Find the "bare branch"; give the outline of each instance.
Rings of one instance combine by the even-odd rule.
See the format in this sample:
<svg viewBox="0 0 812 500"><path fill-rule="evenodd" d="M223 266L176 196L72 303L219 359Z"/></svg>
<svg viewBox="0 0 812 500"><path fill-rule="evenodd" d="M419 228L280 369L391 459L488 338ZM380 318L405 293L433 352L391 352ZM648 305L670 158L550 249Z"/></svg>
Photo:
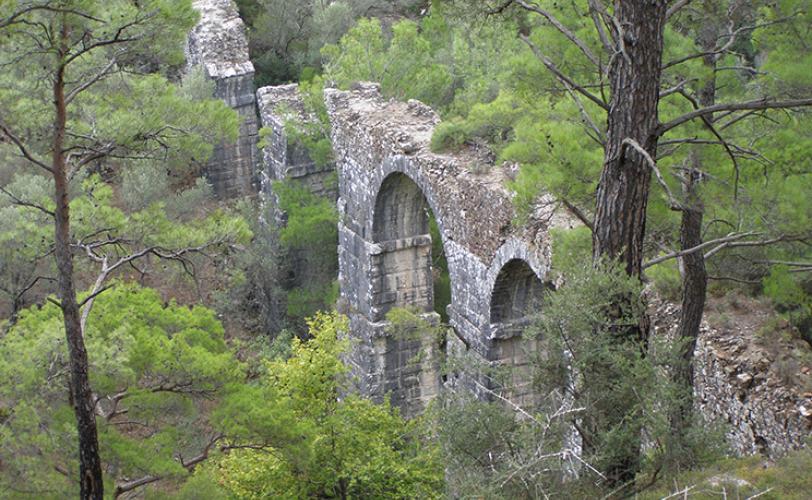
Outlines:
<svg viewBox="0 0 812 500"><path fill-rule="evenodd" d="M579 109L584 121L592 130L595 134L594 140L599 143L602 147L605 146L605 140L603 134L584 107L580 99L569 84L565 82L563 82L569 94Z"/></svg>
<svg viewBox="0 0 812 500"><path fill-rule="evenodd" d="M647 163L654 173L659 183L664 190L669 200L670 208L673 210L683 210L684 207L674 195L658 168L655 161L645 149L641 145L631 138L625 138L621 144L631 147L643 156ZM623 156L623 150L619 153Z"/></svg>
<svg viewBox="0 0 812 500"><path fill-rule="evenodd" d="M101 80L110 74L110 70L117 64L117 58L113 57L105 67L86 81L76 87L67 94L65 100L66 104L68 104L82 92Z"/></svg>
<svg viewBox="0 0 812 500"><path fill-rule="evenodd" d="M731 276L726 276L708 275L708 280L725 281L731 281L737 283L752 285L757 285L762 282L759 280L748 280L735 277Z"/></svg>
<svg viewBox="0 0 812 500"><path fill-rule="evenodd" d="M566 198L562 198L561 201L562 203L576 218L593 232L594 232L594 226L592 221L588 219L586 215L576 206L569 202Z"/></svg>
<svg viewBox="0 0 812 500"><path fill-rule="evenodd" d="M148 475L141 478L123 483L117 484L114 491L114 498L117 498L123 494L141 487L158 481L162 479L162 476Z"/></svg>
<svg viewBox="0 0 812 500"><path fill-rule="evenodd" d="M759 260L754 262L771 265L783 265L791 267L812 267L812 262L798 262L794 261L772 260Z"/></svg>
<svg viewBox="0 0 812 500"><path fill-rule="evenodd" d="M704 242L701 244L685 250L677 251L658 257L647 262L642 265L643 270L647 268L671 259L680 257L694 253L716 245L723 244L743 239L750 236L761 234L756 232L746 232L744 233L731 233L724 237Z"/></svg>
<svg viewBox="0 0 812 500"><path fill-rule="evenodd" d="M94 291L89 295L82 300L78 305L80 308L89 302L93 300L99 295L105 291L111 289L114 285L108 285L100 288Z"/></svg>
<svg viewBox="0 0 812 500"><path fill-rule="evenodd" d="M44 162L36 158L28 149L25 145L0 118L0 132L8 138L17 148L24 158L50 173L53 173L51 167Z"/></svg>
<svg viewBox="0 0 812 500"><path fill-rule="evenodd" d="M41 205L31 202L25 201L21 199L0 185L0 191L11 199L15 205L36 209L42 212L51 217L54 217L54 212L45 208Z"/></svg>
<svg viewBox="0 0 812 500"><path fill-rule="evenodd" d="M98 22L103 22L103 20L77 10L53 5L54 2L46 2L46 3L29 6L11 14L10 16L4 19L0 19L0 29L4 28L11 25L25 22L21 18L27 14L37 11L45 11L64 14L71 14L90 20Z"/></svg>
<svg viewBox="0 0 812 500"><path fill-rule="evenodd" d="M781 235L777 237L769 239L752 241L735 241L722 243L705 254L703 258L707 259L726 248L743 247L750 247L765 246L784 241L798 240L798 237L792 237L784 235Z"/></svg>
<svg viewBox="0 0 812 500"><path fill-rule="evenodd" d="M674 86L668 89L662 90L659 95L660 99L679 92L683 91L685 85L692 82L697 80L695 77L690 79L684 79Z"/></svg>
<svg viewBox="0 0 812 500"><path fill-rule="evenodd" d="M812 106L812 98L785 100L771 100L767 98L735 103L723 103L701 108L685 114L668 122L661 124L656 131L657 136L661 136L670 130L692 120L718 112L725 111L757 110L780 109L787 109Z"/></svg>
<svg viewBox="0 0 812 500"><path fill-rule="evenodd" d="M738 161L731 148L731 147L722 135L717 131L712 122L712 117L704 115L701 118L706 128L709 129L723 147L730 158L733 164L735 174L734 185L734 200L738 200L740 172ZM690 95L685 90L681 89L677 92L690 102L695 109L699 109L700 105L698 101Z"/></svg>
<svg viewBox="0 0 812 500"><path fill-rule="evenodd" d="M614 46L612 42L609 38L603 24L606 20L607 13L605 7L600 0L589 0L590 14L597 32L605 50L611 53L614 52Z"/></svg>
<svg viewBox="0 0 812 500"><path fill-rule="evenodd" d="M692 0L677 0L667 9L666 16L666 20L671 18L674 15L681 9L691 3Z"/></svg>
<svg viewBox="0 0 812 500"><path fill-rule="evenodd" d="M542 16L570 41L575 44L588 59L602 71L602 66L598 58L594 55L589 47L569 29L565 26L552 14L536 5L527 2L523 0L514 0L516 4L526 10L533 12Z"/></svg>
<svg viewBox="0 0 812 500"><path fill-rule="evenodd" d="M205 250L214 246L225 243L226 239L220 238L195 247L187 247L174 250L170 250L157 246L150 246L120 258L110 265L107 255L98 255L95 250L104 246L122 243L126 241L120 238L109 238L100 242L86 243L80 241L72 246L84 249L88 258L102 265L90 294L79 304L80 308L84 307L80 321L83 332L96 297L113 286L103 286L111 274L121 267L148 255L154 255L161 259L178 261L189 274L194 274L188 271L185 255L194 253L206 255ZM101 230L93 234L100 234Z"/></svg>
<svg viewBox="0 0 812 500"><path fill-rule="evenodd" d="M226 437L222 434L217 434L211 437L200 454L188 460L184 460L179 454L176 458L180 464L190 472L194 469L196 465L206 460L209 456L212 450L218 442ZM157 475L147 475L141 478L123 483L117 484L114 493L114 498L117 498L123 494L129 492L146 485L162 480L165 477ZM233 447L228 446L223 446L220 451L227 451Z"/></svg>

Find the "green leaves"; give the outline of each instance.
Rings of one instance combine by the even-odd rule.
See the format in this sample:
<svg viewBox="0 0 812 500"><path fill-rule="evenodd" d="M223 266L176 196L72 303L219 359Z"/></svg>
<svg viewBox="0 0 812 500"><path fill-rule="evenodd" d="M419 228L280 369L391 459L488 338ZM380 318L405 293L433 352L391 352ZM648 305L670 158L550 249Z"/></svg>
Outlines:
<svg viewBox="0 0 812 500"><path fill-rule="evenodd" d="M347 319L332 313L315 315L308 323L310 338L307 342L294 339L291 359L268 362L267 376L250 386L235 386L220 416L236 447L243 443L265 443L256 450L248 449L230 453L199 473L215 477L227 492L239 498L297 497L408 498L437 498L441 493L443 475L436 448L425 440L416 421L406 423L388 403L378 404L347 393L347 367L341 359L349 346L346 338Z"/></svg>
<svg viewBox="0 0 812 500"><path fill-rule="evenodd" d="M336 81L338 85L345 88L356 82L363 81L380 82L384 94L403 100L413 98L431 104L438 104L445 95L445 91L452 79L447 67L435 61L429 40L420 34L416 23L409 21L401 21L392 26L392 41L385 41L379 19L360 19L356 25L343 37L338 45L327 45L321 51L327 62L324 70L328 78Z"/></svg>
<svg viewBox="0 0 812 500"><path fill-rule="evenodd" d="M201 427L207 425L206 409L226 385L243 379L243 367L226 345L223 328L211 310L198 306L191 308L164 301L156 291L118 282L97 298L84 333L90 360L91 383L98 400L97 408L102 456L115 478L130 478L148 474L176 476L186 473L175 457L179 452L191 457L200 451ZM65 492L74 487L61 476L40 475L43 470L74 468L72 416L64 389L68 381L65 342L60 311L54 304L49 303L41 308L25 310L18 323L0 342L0 399L10 415L0 428L4 444L0 457L9 467L0 472L0 484L17 487L31 481L28 486Z"/></svg>

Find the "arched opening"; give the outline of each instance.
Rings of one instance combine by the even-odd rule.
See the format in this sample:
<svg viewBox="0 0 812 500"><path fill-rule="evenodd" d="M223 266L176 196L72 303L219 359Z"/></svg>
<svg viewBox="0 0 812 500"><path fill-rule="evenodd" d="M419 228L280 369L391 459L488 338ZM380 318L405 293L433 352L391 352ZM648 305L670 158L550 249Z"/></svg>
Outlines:
<svg viewBox="0 0 812 500"><path fill-rule="evenodd" d="M372 223L372 240L381 247L382 252L376 256L372 266L378 271L374 285L374 304L378 310L379 320L393 307L411 307L423 312L435 311L445 319L445 307L450 299L451 287L440 234L434 216L423 192L417 184L404 174L395 173L388 176L383 182L376 198L374 217ZM440 298L440 308L435 308L435 298Z"/></svg>
<svg viewBox="0 0 812 500"><path fill-rule="evenodd" d="M522 338L522 332L528 325L533 314L539 310L545 286L532 269L524 260L512 259L502 268L497 276L492 292L490 313L493 342L489 358L497 368L492 388L497 394L524 408L533 408L537 400L533 385L533 354L537 347L537 341Z"/></svg>
<svg viewBox="0 0 812 500"><path fill-rule="evenodd" d="M399 173L395 173L388 176L382 184L376 199L373 226L373 241L382 242L429 234L428 203L421 189L406 175Z"/></svg>
<svg viewBox="0 0 812 500"><path fill-rule="evenodd" d="M535 273L525 261L518 259L512 259L501 269L495 282L491 297L491 323L500 325L504 328L522 323L531 314L537 309L542 298L544 289L544 285Z"/></svg>
<svg viewBox="0 0 812 500"><path fill-rule="evenodd" d="M443 277L444 257L436 248L443 249L440 241L433 242L432 233L439 240L439 233L427 200L419 186L405 174L393 173L384 180L376 198L372 224L372 239L379 249L372 257L372 321L384 321L392 308L408 308L435 325L442 318L434 314L435 283L441 283L449 289L438 293L438 297L450 296L450 282ZM376 341L377 350L383 353L384 389L390 396L392 403L400 407L406 415L419 414L440 389L440 361L444 347L427 327L425 333L411 328L393 324L390 335ZM396 333L410 330L414 333L407 335Z"/></svg>

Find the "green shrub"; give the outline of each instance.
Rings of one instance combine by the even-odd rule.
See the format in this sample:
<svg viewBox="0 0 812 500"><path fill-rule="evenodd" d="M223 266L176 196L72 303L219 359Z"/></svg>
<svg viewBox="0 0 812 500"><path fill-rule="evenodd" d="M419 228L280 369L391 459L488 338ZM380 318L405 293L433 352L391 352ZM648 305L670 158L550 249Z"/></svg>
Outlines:
<svg viewBox="0 0 812 500"><path fill-rule="evenodd" d="M465 143L468 138L468 134L464 122L458 119L454 119L448 121L442 122L435 127L431 140L431 150L435 152L441 152L452 151L459 148Z"/></svg>
<svg viewBox="0 0 812 500"><path fill-rule="evenodd" d="M808 500L812 485L812 449L808 448L792 452L771 465L766 463L762 456L753 456L744 458L719 460L702 468L674 476L664 476L654 488L639 494L640 500L651 500L669 497L699 499L726 498L756 498L770 500ZM686 491L677 496L673 494Z"/></svg>

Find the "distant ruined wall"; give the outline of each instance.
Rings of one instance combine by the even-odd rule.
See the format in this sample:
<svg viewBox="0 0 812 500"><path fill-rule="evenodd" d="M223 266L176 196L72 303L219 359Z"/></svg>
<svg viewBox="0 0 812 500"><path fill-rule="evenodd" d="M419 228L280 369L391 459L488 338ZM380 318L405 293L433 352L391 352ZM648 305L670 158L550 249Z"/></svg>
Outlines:
<svg viewBox="0 0 812 500"><path fill-rule="evenodd" d="M307 116L296 84L260 88L256 93L262 127L269 131L265 147L262 151L262 167L258 173L263 193L269 193L270 183L286 179L298 179L315 194L334 199L338 196L335 184L335 163L330 163L322 166L316 165L302 145L288 139L285 129L286 120L311 121L313 117Z"/></svg>
<svg viewBox="0 0 812 500"><path fill-rule="evenodd" d="M695 407L706 421L720 423L728 428L727 438L733 452L739 455L761 454L776 459L794 449L800 448L812 435L812 393L803 391L784 382L778 373L776 356L754 342L755 332L737 325L734 332L721 332L703 322L694 355L695 363L694 397ZM655 334L673 335L678 321L679 306L665 303L657 306L653 315Z"/></svg>
<svg viewBox="0 0 812 500"><path fill-rule="evenodd" d="M205 173L217 197L228 198L251 194L258 157L256 145L258 137L258 124L253 80L254 68L249 58L248 44L244 25L232 0L193 0L193 7L200 12L200 20L189 35L187 45L187 63L189 67L202 65L207 76L215 82L216 88L214 97L221 99L238 112L241 121L238 138L235 143L224 143L217 145Z"/></svg>

